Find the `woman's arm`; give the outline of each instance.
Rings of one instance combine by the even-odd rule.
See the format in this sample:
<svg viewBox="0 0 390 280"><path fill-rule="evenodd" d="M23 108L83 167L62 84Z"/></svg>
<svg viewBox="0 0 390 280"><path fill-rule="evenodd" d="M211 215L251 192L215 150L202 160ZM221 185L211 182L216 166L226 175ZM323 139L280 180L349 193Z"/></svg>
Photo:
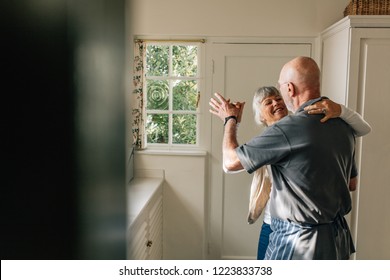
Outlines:
<svg viewBox="0 0 390 280"><path fill-rule="evenodd" d="M349 186L349 190L351 191L355 191L357 187L357 177L352 177L354 178L350 178Z"/></svg>
<svg viewBox="0 0 390 280"><path fill-rule="evenodd" d="M354 111L340 104L341 108L341 112L340 117L352 127L357 137L366 135L367 134L371 132L371 127L361 116L361 115Z"/></svg>
<svg viewBox="0 0 390 280"><path fill-rule="evenodd" d="M360 114L348 108L343 105L336 103L329 99L325 98L320 101L312 105L305 107L305 111L306 111L310 114L324 114L324 118L321 119L321 122L326 122L328 119L340 117L342 119L351 126L355 133L356 137L367 135L371 130L371 126L362 118Z"/></svg>

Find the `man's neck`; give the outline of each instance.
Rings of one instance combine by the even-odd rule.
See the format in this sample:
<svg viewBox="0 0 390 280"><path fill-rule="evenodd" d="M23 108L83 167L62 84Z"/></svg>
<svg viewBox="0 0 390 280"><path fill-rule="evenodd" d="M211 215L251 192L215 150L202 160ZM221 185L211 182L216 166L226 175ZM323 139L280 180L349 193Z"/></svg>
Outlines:
<svg viewBox="0 0 390 280"><path fill-rule="evenodd" d="M294 113L304 104L310 100L320 98L318 97L322 97L321 96L319 92L313 92L307 91L297 96L296 101L295 103L294 101Z"/></svg>

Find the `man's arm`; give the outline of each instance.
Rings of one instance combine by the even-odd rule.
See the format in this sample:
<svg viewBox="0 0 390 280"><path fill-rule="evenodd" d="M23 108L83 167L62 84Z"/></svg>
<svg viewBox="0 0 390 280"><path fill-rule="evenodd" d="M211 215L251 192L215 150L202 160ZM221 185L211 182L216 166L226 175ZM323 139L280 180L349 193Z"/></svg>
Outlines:
<svg viewBox="0 0 390 280"><path fill-rule="evenodd" d="M230 119L225 125L223 141L222 147L223 153L223 162L224 170L231 171L238 171L244 169L237 155L236 149L239 145L237 141L236 131L237 129L237 124L234 119Z"/></svg>
<svg viewBox="0 0 390 280"><path fill-rule="evenodd" d="M242 113L243 108L245 103L239 103L231 104L219 94L215 93L215 98L211 98L209 103L211 107L210 112L215 115L219 117L224 123L224 134L222 146L223 154L223 167L225 172L238 171L244 169L238 157L235 149L239 146L236 133L237 129L237 123Z"/></svg>

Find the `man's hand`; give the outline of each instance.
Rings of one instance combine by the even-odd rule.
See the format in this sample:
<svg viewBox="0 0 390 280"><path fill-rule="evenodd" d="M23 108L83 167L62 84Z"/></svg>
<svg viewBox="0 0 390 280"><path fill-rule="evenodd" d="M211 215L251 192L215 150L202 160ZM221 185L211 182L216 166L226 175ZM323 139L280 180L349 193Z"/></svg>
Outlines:
<svg viewBox="0 0 390 280"><path fill-rule="evenodd" d="M218 93L215 93L215 98L211 98L209 104L211 106L210 113L211 113L217 116L223 121L224 121L226 117L233 116L237 117L237 122L241 121L242 114L245 102L241 103L242 102L230 103L230 99L226 100L223 96Z"/></svg>
<svg viewBox="0 0 390 280"><path fill-rule="evenodd" d="M323 100L317 102L312 105L308 106L307 106L303 109L309 113L307 114L324 114L325 116L319 121L324 122L325 122L330 119L339 117L341 113L341 106L337 103L336 103L329 99L321 99Z"/></svg>

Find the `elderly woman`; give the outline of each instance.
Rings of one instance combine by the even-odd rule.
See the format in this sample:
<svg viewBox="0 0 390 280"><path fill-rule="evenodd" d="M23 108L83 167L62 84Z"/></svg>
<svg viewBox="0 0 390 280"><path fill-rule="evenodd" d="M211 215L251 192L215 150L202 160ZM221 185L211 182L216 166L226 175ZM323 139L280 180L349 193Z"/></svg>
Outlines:
<svg viewBox="0 0 390 280"><path fill-rule="evenodd" d="M257 259L264 259L269 240L269 236L272 231L270 227L271 219L268 200L272 184L272 177L268 174L272 174L267 170L269 166L263 166L255 172L251 188L249 208L248 221L251 224L255 222L261 214L264 208L264 217L259 239ZM258 125L270 126L281 119L288 115L288 111L285 103L279 91L274 87L261 87L255 92L253 100L253 108L255 120ZM349 109L342 105L335 103L328 99L321 101L305 108L309 114L325 114L321 121L324 122L331 118L340 117L352 127L356 136L362 136L370 132L371 128L369 124L363 120L359 114ZM351 178L350 190L353 191L356 184L356 178Z"/></svg>

